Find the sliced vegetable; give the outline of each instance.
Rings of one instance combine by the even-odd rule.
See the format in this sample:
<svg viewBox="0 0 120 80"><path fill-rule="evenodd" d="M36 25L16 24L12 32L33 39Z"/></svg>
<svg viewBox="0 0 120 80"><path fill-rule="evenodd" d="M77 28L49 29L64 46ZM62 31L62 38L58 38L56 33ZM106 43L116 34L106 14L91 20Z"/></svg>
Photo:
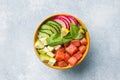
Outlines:
<svg viewBox="0 0 120 80"><path fill-rule="evenodd" d="M79 23L78 22L73 16L67 16L73 24L78 26Z"/></svg>
<svg viewBox="0 0 120 80"><path fill-rule="evenodd" d="M56 63L56 62L55 58L50 58L48 64L52 66Z"/></svg>
<svg viewBox="0 0 120 80"><path fill-rule="evenodd" d="M41 54L45 54L46 52L42 49L41 49L37 51Z"/></svg>
<svg viewBox="0 0 120 80"><path fill-rule="evenodd" d="M47 51L47 55L51 57L54 57L55 55L55 54L49 51L48 53Z"/></svg>
<svg viewBox="0 0 120 80"><path fill-rule="evenodd" d="M48 55L44 54L40 54L39 59L40 57L40 60L44 62L48 62L50 58Z"/></svg>
<svg viewBox="0 0 120 80"><path fill-rule="evenodd" d="M47 38L45 37L41 38L38 39L45 45L47 45L47 40L46 42Z"/></svg>
<svg viewBox="0 0 120 80"><path fill-rule="evenodd" d="M44 48L44 44L38 39L35 44L35 48L39 49Z"/></svg>
<svg viewBox="0 0 120 80"><path fill-rule="evenodd" d="M68 29L63 27L61 30L61 36L66 36L69 32L69 30Z"/></svg>

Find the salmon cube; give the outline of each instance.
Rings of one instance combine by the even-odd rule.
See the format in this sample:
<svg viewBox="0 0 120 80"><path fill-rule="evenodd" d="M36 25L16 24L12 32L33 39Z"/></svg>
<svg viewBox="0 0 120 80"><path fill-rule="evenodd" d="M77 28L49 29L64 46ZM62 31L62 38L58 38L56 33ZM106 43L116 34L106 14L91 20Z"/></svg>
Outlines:
<svg viewBox="0 0 120 80"><path fill-rule="evenodd" d="M65 43L64 46L65 48L69 46L71 44L69 43Z"/></svg>
<svg viewBox="0 0 120 80"><path fill-rule="evenodd" d="M59 49L56 53L55 58L58 62L59 61L64 60L64 52L60 50Z"/></svg>
<svg viewBox="0 0 120 80"><path fill-rule="evenodd" d="M70 56L68 53L65 53L64 58L64 60L67 64L68 62L68 58L69 60Z"/></svg>
<svg viewBox="0 0 120 80"><path fill-rule="evenodd" d="M80 53L82 53L83 54L86 50L86 46L83 45L79 47Z"/></svg>
<svg viewBox="0 0 120 80"><path fill-rule="evenodd" d="M77 62L77 60L73 55L68 61L71 66L74 66Z"/></svg>
<svg viewBox="0 0 120 80"><path fill-rule="evenodd" d="M78 61L82 56L82 53L79 51L73 55Z"/></svg>
<svg viewBox="0 0 120 80"><path fill-rule="evenodd" d="M72 44L70 44L65 50L71 55L72 55L77 51L77 47L76 47Z"/></svg>
<svg viewBox="0 0 120 80"><path fill-rule="evenodd" d="M87 41L86 38L84 38L80 40L81 44L83 45L87 45Z"/></svg>
<svg viewBox="0 0 120 80"><path fill-rule="evenodd" d="M80 45L80 41L78 40L72 40L71 42L74 46L79 47Z"/></svg>
<svg viewBox="0 0 120 80"><path fill-rule="evenodd" d="M58 61L57 64L57 66L62 67L66 67L68 64L64 61Z"/></svg>

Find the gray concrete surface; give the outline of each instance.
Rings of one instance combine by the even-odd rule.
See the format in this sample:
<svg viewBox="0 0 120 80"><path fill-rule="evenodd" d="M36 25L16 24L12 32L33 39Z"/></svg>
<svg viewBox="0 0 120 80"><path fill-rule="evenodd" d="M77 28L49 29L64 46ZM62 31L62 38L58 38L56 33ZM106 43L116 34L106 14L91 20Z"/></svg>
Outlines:
<svg viewBox="0 0 120 80"><path fill-rule="evenodd" d="M0 0L0 80L120 80L120 0ZM79 65L70 70L62 71L55 70L47 67L41 62L39 60L35 54L34 50L33 49L33 35L35 31L36 27L43 19L50 15L54 14L56 13L68 13L76 16L82 20L86 25L89 31L91 38L91 43L89 53L83 62Z"/></svg>

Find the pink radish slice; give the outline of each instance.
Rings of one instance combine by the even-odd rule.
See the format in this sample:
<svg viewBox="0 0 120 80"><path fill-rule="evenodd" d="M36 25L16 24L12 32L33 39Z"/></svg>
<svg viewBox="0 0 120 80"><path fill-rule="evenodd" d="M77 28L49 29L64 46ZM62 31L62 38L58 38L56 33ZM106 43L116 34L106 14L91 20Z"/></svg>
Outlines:
<svg viewBox="0 0 120 80"><path fill-rule="evenodd" d="M69 27L69 24L65 19L56 17L55 19L54 17L54 20L63 26L69 29L70 25Z"/></svg>
<svg viewBox="0 0 120 80"><path fill-rule="evenodd" d="M78 21L72 16L67 16L71 21L73 24L78 25Z"/></svg>
<svg viewBox="0 0 120 80"><path fill-rule="evenodd" d="M61 15L56 17L58 18L62 18L66 20L70 25L71 21L67 16Z"/></svg>
<svg viewBox="0 0 120 80"><path fill-rule="evenodd" d="M57 18L55 18L54 21L58 22L62 27L66 27L67 26L64 21L61 20Z"/></svg>

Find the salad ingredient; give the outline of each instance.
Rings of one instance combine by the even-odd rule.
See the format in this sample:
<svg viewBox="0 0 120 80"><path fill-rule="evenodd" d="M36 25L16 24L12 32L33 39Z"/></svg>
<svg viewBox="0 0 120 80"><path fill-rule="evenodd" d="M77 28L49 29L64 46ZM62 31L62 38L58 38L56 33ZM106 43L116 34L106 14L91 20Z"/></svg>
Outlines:
<svg viewBox="0 0 120 80"><path fill-rule="evenodd" d="M58 61L57 64L57 66L62 67L66 67L67 65L68 64L64 61Z"/></svg>
<svg viewBox="0 0 120 80"><path fill-rule="evenodd" d="M53 27L47 24L43 24L40 29L41 30L48 30L52 32L53 33L57 33L57 30Z"/></svg>
<svg viewBox="0 0 120 80"><path fill-rule="evenodd" d="M61 50L57 50L55 58L57 61L60 61L64 59L64 52Z"/></svg>
<svg viewBox="0 0 120 80"><path fill-rule="evenodd" d="M61 36L66 36L69 32L69 30L68 29L63 27L61 30Z"/></svg>
<svg viewBox="0 0 120 80"><path fill-rule="evenodd" d="M40 57L40 60L44 62L48 62L50 58L48 55L44 54L40 54L39 59Z"/></svg>
<svg viewBox="0 0 120 80"><path fill-rule="evenodd" d="M77 62L77 60L73 55L68 61L71 66L74 66Z"/></svg>
<svg viewBox="0 0 120 80"><path fill-rule="evenodd" d="M82 53L79 51L73 55L78 61L82 56Z"/></svg>
<svg viewBox="0 0 120 80"><path fill-rule="evenodd" d="M87 40L84 38L80 40L80 41L82 45L87 45Z"/></svg>
<svg viewBox="0 0 120 80"><path fill-rule="evenodd" d="M43 48L43 49L46 53L49 52L49 49L46 47Z"/></svg>
<svg viewBox="0 0 120 80"><path fill-rule="evenodd" d="M65 49L71 56L73 54L78 50L77 47L76 47L72 44L71 44Z"/></svg>
<svg viewBox="0 0 120 80"><path fill-rule="evenodd" d="M41 49L37 51L41 54L45 54L46 52L42 49Z"/></svg>
<svg viewBox="0 0 120 80"><path fill-rule="evenodd" d="M49 36L49 34L43 32L39 32L38 38L48 38Z"/></svg>
<svg viewBox="0 0 120 80"><path fill-rule="evenodd" d="M54 58L50 58L48 64L52 66L56 63L56 59Z"/></svg>
<svg viewBox="0 0 120 80"><path fill-rule="evenodd" d="M54 25L57 27L57 31L58 29L60 33L62 27L58 22L51 20L47 21L46 23Z"/></svg>
<svg viewBox="0 0 120 80"><path fill-rule="evenodd" d="M55 50L59 49L61 46L62 45L56 45L58 46L54 46Z"/></svg>
<svg viewBox="0 0 120 80"><path fill-rule="evenodd" d="M67 26L67 22L66 24L65 20L57 18L55 18L54 21L55 21L61 25L62 27L66 27Z"/></svg>
<svg viewBox="0 0 120 80"><path fill-rule="evenodd" d="M44 30L40 30L40 32L42 32L46 33L50 35L54 34L53 33L51 30L45 29Z"/></svg>
<svg viewBox="0 0 120 80"><path fill-rule="evenodd" d="M49 46L47 47L49 51L53 51L54 49L54 47Z"/></svg>
<svg viewBox="0 0 120 80"><path fill-rule="evenodd" d="M68 62L68 60L70 57L69 53L66 52L64 55L64 60L67 64Z"/></svg>
<svg viewBox="0 0 120 80"><path fill-rule="evenodd" d="M78 22L73 16L67 16L73 24L78 26L79 23Z"/></svg>
<svg viewBox="0 0 120 80"><path fill-rule="evenodd" d="M38 49L44 48L44 47L43 43L39 40L37 40L35 44L35 47Z"/></svg>
<svg viewBox="0 0 120 80"><path fill-rule="evenodd" d="M80 53L84 54L83 53L85 52L86 48L87 47L83 45L79 47Z"/></svg>
<svg viewBox="0 0 120 80"><path fill-rule="evenodd" d="M51 57L54 57L55 55L55 54L49 51L48 53L47 51L47 55Z"/></svg>
<svg viewBox="0 0 120 80"><path fill-rule="evenodd" d="M47 38L45 37L43 38L39 38L39 40L44 44L42 45L47 45L47 40L46 42Z"/></svg>
<svg viewBox="0 0 120 80"><path fill-rule="evenodd" d="M81 43L80 44L80 40L72 40L71 42L74 46L79 47Z"/></svg>

